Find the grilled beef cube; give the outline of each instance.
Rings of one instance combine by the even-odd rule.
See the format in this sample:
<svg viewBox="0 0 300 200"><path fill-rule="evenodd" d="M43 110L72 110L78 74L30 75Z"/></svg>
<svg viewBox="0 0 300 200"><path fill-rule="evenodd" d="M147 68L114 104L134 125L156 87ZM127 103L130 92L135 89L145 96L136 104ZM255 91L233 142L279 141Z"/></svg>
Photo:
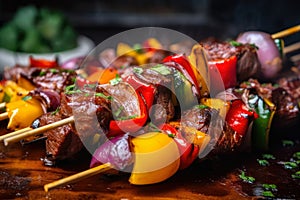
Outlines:
<svg viewBox="0 0 300 200"><path fill-rule="evenodd" d="M182 117L181 123L182 127L191 127L197 129L197 130L207 134L211 137L211 139L206 150L208 151L212 150L211 154L220 154L232 152L236 150L236 148L240 146L243 138L238 134L219 116L219 112L216 110L208 107L202 108L196 107L184 113ZM187 135L190 133L185 133L187 138L190 138L194 136Z"/></svg>
<svg viewBox="0 0 300 200"><path fill-rule="evenodd" d="M50 161L61 160L68 158L69 158L78 152L83 148L83 145L78 134L77 133L75 129L74 124L66 124L68 125L61 126L46 132L43 134L47 137L46 144L46 160ZM42 126L53 123L62 119L62 117L60 113L52 114L54 113L47 113L39 118L39 125Z"/></svg>
<svg viewBox="0 0 300 200"><path fill-rule="evenodd" d="M43 126L74 115L75 124L68 124L51 130L44 133L45 136L47 136L46 145L47 159L52 161L65 159L70 157L80 151L83 147L83 143L88 144L92 143L96 134L100 134L100 136L107 133L109 123L112 118L112 114L110 106L110 101L108 97L109 94L102 88L96 88L94 92L87 90L77 90L70 92L71 94L61 93L61 107L59 111L45 114L38 120L40 121L39 126Z"/></svg>
<svg viewBox="0 0 300 200"><path fill-rule="evenodd" d="M5 71L5 79L10 80L12 80L18 83L22 79L23 79L31 83L35 86L42 89L48 89L53 90L59 93L63 91L64 91L65 87L73 84L75 80L77 75L75 71L70 70L56 69L43 69L39 68L19 67L14 67Z"/></svg>

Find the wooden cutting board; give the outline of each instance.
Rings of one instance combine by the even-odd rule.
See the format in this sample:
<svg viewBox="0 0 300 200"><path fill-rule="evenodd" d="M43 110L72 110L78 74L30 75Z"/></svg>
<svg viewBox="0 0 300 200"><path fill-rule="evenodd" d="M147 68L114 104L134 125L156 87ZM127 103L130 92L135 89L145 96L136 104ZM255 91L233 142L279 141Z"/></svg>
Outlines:
<svg viewBox="0 0 300 200"><path fill-rule="evenodd" d="M163 200L172 199L257 199L262 187L262 183L275 183L278 187L278 191L273 194L281 198L290 198L295 199L300 198L300 181L289 178L294 171L284 169L281 165L277 164L278 160L270 161L270 167L260 166L256 160L261 154L246 153L242 153L226 156L222 156L210 160L196 161L190 168L179 172L174 176L164 182L157 184L145 186L137 186L131 185L128 181L130 174L120 173L113 170L81 181L51 190L47 194L43 189L43 185L84 170L88 168L91 156L85 151L80 152L79 154L68 160L59 163L54 167L45 166L41 160L45 155L44 141L40 141L22 146L20 142L6 147L0 143L0 199L73 199L129 199L159 199ZM295 152L300 150L300 146L298 142L296 145L290 148L276 149L273 154L280 159L284 159L291 156ZM257 181L253 184L245 183L238 177L243 169L247 174L255 177ZM2 134L7 131L2 130Z"/></svg>

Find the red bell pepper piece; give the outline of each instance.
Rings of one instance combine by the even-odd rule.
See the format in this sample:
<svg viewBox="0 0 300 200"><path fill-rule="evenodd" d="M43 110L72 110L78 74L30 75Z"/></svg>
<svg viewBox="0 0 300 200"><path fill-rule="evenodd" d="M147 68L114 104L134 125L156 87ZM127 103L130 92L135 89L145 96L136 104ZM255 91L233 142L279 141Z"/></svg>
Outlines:
<svg viewBox="0 0 300 200"><path fill-rule="evenodd" d="M30 67L43 68L58 68L59 66L57 59L56 59L53 61L48 60L44 59L34 59L33 56L30 56L29 59L30 63Z"/></svg>
<svg viewBox="0 0 300 200"><path fill-rule="evenodd" d="M258 118L258 116L256 112L249 109L241 99L232 100L230 108L226 116L226 120L231 128L239 134L239 135L244 136L246 133L250 123L252 120Z"/></svg>
<svg viewBox="0 0 300 200"><path fill-rule="evenodd" d="M177 54L179 55L174 55L166 57L163 61L164 64L168 66L173 67L181 72L192 84L194 89L193 91L195 95L199 97L200 95L200 91L199 84L195 75L192 67L190 63L186 57L182 54ZM173 64L170 63L174 62L173 63ZM169 63L171 64L168 64Z"/></svg>
<svg viewBox="0 0 300 200"><path fill-rule="evenodd" d="M174 138L174 142L175 141L177 145L181 156L180 159L180 169L184 169L190 166L198 156L199 152L199 146L188 142L182 135L178 130L169 124L162 124L160 127L160 129L164 131L165 133Z"/></svg>
<svg viewBox="0 0 300 200"><path fill-rule="evenodd" d="M236 70L237 57L236 56L232 56L232 57L224 59L215 60L209 61L208 62L210 73L210 78L212 85L211 87L214 87L214 89L219 87L217 82L214 85L214 80L219 80L219 78L215 76L221 76L225 89L236 86L237 85ZM219 73L216 73L215 70L215 66L219 71Z"/></svg>
<svg viewBox="0 0 300 200"><path fill-rule="evenodd" d="M148 84L138 79L134 74L131 74L124 78L123 77L123 81L129 83L142 97L146 105L148 110L150 109L153 103L156 90L156 87L151 84Z"/></svg>
<svg viewBox="0 0 300 200"><path fill-rule="evenodd" d="M114 137L129 132L129 133L133 133L137 131L143 127L146 122L148 118L148 115L147 108L139 92L137 92L137 96L139 101L140 111L140 116L136 117L132 119L118 120L114 120L110 121L109 127L109 131L107 135L109 137Z"/></svg>

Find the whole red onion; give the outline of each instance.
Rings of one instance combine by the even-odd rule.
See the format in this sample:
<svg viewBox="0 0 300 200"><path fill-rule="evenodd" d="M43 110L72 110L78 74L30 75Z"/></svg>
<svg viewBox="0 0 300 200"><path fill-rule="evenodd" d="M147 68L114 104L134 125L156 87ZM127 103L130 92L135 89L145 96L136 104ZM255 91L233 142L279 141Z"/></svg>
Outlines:
<svg viewBox="0 0 300 200"><path fill-rule="evenodd" d="M237 42L244 43L248 43L253 44L258 47L257 54L262 67L261 75L263 79L270 79L275 78L278 74L278 73L282 68L282 60L279 51L270 34L258 31L248 31L250 32L245 32L240 34L236 40Z"/></svg>

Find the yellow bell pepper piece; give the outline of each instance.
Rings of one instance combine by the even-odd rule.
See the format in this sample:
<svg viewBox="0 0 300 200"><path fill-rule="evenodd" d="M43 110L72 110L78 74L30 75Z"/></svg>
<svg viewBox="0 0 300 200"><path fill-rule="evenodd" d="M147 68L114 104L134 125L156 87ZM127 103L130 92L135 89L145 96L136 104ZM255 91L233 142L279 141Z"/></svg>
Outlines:
<svg viewBox="0 0 300 200"><path fill-rule="evenodd" d="M27 79L23 77L21 77L17 80L17 84L26 90L31 91L29 90L34 90L36 87Z"/></svg>
<svg viewBox="0 0 300 200"><path fill-rule="evenodd" d="M217 110L219 110L219 114L224 120L226 116L226 115L230 108L230 104L227 102L220 99L214 98L203 98L199 101L203 104L211 108L213 108Z"/></svg>
<svg viewBox="0 0 300 200"><path fill-rule="evenodd" d="M133 149L135 156L135 160L133 170L129 180L131 184L139 185L152 184L157 183L163 181L167 179L176 173L179 167L180 163L180 154L177 146L174 140L167 135L163 133L159 132L151 132L139 136L132 139Z"/></svg>
<svg viewBox="0 0 300 200"><path fill-rule="evenodd" d="M8 112L9 122L7 128L12 130L16 130L28 127L32 124L32 122L43 114L45 113L45 108L42 107L41 103L37 100L33 98L26 100L21 100L13 102L7 103L6 106L7 114Z"/></svg>
<svg viewBox="0 0 300 200"><path fill-rule="evenodd" d="M7 102L12 102L20 100L29 93L29 91L17 85L18 84L12 81L6 81L4 88L4 96L8 95L8 99L3 99Z"/></svg>
<svg viewBox="0 0 300 200"><path fill-rule="evenodd" d="M135 58L140 65L147 63L148 59L154 54L151 52L149 52L140 54L136 51L130 46L124 43L119 43L117 47L117 52L116 50L117 56L123 56L125 55L130 56Z"/></svg>
<svg viewBox="0 0 300 200"><path fill-rule="evenodd" d="M209 93L208 85L210 85L209 74L209 68L208 66L205 52L203 48L200 44L196 44L198 45L194 45L190 54L188 57L188 59L192 66L193 70L198 82L200 90L201 95L207 96Z"/></svg>

